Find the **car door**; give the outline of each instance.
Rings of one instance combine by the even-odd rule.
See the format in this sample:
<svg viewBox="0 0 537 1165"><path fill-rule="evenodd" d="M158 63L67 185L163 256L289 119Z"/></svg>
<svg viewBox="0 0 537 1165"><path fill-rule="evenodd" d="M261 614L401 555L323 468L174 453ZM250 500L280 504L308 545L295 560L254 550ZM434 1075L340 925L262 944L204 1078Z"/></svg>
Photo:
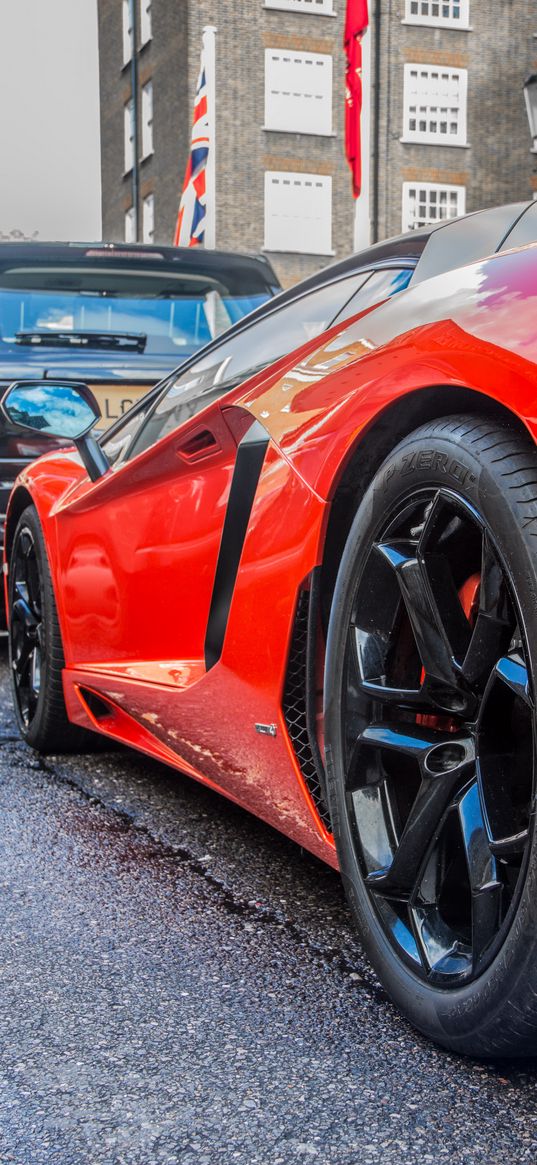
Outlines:
<svg viewBox="0 0 537 1165"><path fill-rule="evenodd" d="M306 296L301 304L288 304L226 342L169 382L164 394L133 427L129 421L114 439L102 443L113 462L113 471L95 483L82 482L58 517L61 604L68 657L88 667L119 667L150 664L143 674L160 678L179 661L202 661L221 537L241 438L254 419L245 414L230 424L220 407L231 384L246 378L256 365L268 362L270 353L290 350L322 330L357 287L357 279Z"/></svg>
<svg viewBox="0 0 537 1165"><path fill-rule="evenodd" d="M172 379L129 438L129 425L114 437L116 456L113 472L95 484L83 483L70 500L58 525L62 577L61 586L66 641L72 658L87 665L151 665L144 673L158 678L180 661L203 663L220 544L240 446L253 419L247 413L231 418L225 411L227 394L257 369L319 335L371 279L371 271L361 272L291 301L226 340ZM260 473L259 455L247 459L250 477L242 481L241 490L253 500L256 473Z"/></svg>

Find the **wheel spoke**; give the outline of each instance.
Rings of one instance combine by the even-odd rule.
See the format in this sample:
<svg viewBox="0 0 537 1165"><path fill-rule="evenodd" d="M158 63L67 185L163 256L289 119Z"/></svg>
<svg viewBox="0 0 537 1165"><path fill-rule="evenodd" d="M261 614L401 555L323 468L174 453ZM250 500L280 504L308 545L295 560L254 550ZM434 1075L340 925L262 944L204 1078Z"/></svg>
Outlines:
<svg viewBox="0 0 537 1165"><path fill-rule="evenodd" d="M33 539L28 529L23 529L21 533L18 546L20 560L26 560L33 553L34 547Z"/></svg>
<svg viewBox="0 0 537 1165"><path fill-rule="evenodd" d="M506 838L498 839L494 839L490 841L490 848L493 855L498 858L506 862L518 861L524 853L529 837L529 829L525 829Z"/></svg>
<svg viewBox="0 0 537 1165"><path fill-rule="evenodd" d="M461 668L461 674L467 683L484 686L496 662L509 645L513 629L507 623L484 611L480 610L477 615L470 643Z"/></svg>
<svg viewBox="0 0 537 1165"><path fill-rule="evenodd" d="M529 679L527 666L521 656L517 654L503 656L498 660L495 670L495 677L506 685L514 694L518 698L529 707L533 709L533 703L530 691Z"/></svg>
<svg viewBox="0 0 537 1165"><path fill-rule="evenodd" d="M479 597L479 605L471 640L461 670L466 681L470 684L478 684L483 687L498 659L507 649L514 630L514 619L502 571L486 532L483 536Z"/></svg>
<svg viewBox="0 0 537 1165"><path fill-rule="evenodd" d="M390 897L408 899L413 892L424 860L445 813L461 786L469 779L475 760L473 743L470 737L440 733L431 729L426 732L410 726L391 727L383 724L369 726L362 735L361 743L367 746L397 751L401 756L410 757L418 763L421 779L419 789L400 837L391 863L388 867L371 872L367 878L367 885L377 893Z"/></svg>
<svg viewBox="0 0 537 1165"><path fill-rule="evenodd" d="M454 710L453 697L455 693L457 711L468 711L472 701L472 695L466 691L456 659L465 656L470 640L470 627L462 609L451 575L442 556L428 555L426 562L416 557L416 547L409 543L380 543L375 547L391 565L396 574L425 673L424 693L438 706L447 711Z"/></svg>
<svg viewBox="0 0 537 1165"><path fill-rule="evenodd" d="M13 654L13 669L19 682L22 680L26 673L34 646L26 635L21 640Z"/></svg>
<svg viewBox="0 0 537 1165"><path fill-rule="evenodd" d="M485 532L483 536L479 605L481 610L488 615L502 622L507 623L511 622L510 607L507 590L502 570L488 536Z"/></svg>
<svg viewBox="0 0 537 1165"><path fill-rule="evenodd" d="M432 599L421 566L414 554L409 552L409 548L401 545L379 544L376 548L387 560L396 572L401 591L416 640L420 657L427 674L448 684L453 681L453 668L451 654L446 644Z"/></svg>
<svg viewBox="0 0 537 1165"><path fill-rule="evenodd" d="M491 849L486 829L477 781L467 791L459 802L458 811L470 884L472 907L472 943L474 964L477 962L497 932L501 921L502 885L498 875L497 864Z"/></svg>
<svg viewBox="0 0 537 1165"><path fill-rule="evenodd" d="M32 610L28 602L21 592L20 586L17 583L16 588L17 598L13 604L12 611L12 617L19 620L24 626L26 633L34 634L38 623L38 619L36 615Z"/></svg>
<svg viewBox="0 0 537 1165"><path fill-rule="evenodd" d="M448 771L442 767L442 753L447 749L453 749L453 754L462 764L474 760L474 747L471 738L465 735L441 732L431 728L422 728L413 724L381 722L369 725L360 736L358 744L391 750L413 758L418 762L423 775L434 775L438 772Z"/></svg>
<svg viewBox="0 0 537 1165"><path fill-rule="evenodd" d="M386 682L386 659L389 649L388 637L366 631L355 625L353 631L354 652L352 657L357 672L353 678L361 695L382 703L412 710L416 712L431 712L434 707L426 692L420 687L412 688L392 685Z"/></svg>

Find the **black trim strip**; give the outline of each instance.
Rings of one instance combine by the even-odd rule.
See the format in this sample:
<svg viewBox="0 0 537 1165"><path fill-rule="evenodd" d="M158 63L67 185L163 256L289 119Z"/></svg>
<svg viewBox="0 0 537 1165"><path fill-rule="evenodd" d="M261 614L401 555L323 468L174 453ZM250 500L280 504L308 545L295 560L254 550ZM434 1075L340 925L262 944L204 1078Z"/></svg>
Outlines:
<svg viewBox="0 0 537 1165"><path fill-rule="evenodd" d="M217 663L221 656L237 574L255 496L270 437L259 421L255 421L239 443L221 539L205 640L205 663L208 670Z"/></svg>

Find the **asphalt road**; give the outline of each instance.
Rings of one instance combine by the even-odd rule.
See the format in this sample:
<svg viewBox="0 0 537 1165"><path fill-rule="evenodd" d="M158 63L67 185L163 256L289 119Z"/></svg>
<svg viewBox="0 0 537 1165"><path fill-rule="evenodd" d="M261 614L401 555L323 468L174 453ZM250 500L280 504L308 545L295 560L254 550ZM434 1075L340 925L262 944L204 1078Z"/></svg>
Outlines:
<svg viewBox="0 0 537 1165"><path fill-rule="evenodd" d="M189 780L127 752L40 759L18 741L10 708L5 650L0 648L0 1164L41 1165L342 1165L449 1163L453 1165L537 1163L537 1062L480 1064L450 1056L423 1041L392 1008L359 950L336 874L248 815Z"/></svg>

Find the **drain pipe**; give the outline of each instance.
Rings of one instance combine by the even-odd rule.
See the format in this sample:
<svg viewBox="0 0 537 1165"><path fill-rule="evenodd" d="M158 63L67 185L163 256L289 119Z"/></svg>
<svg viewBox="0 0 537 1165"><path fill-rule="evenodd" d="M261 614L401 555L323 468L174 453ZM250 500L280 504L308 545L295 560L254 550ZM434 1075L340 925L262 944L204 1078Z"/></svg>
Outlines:
<svg viewBox="0 0 537 1165"><path fill-rule="evenodd" d="M373 129L373 193L372 224L373 242L379 241L379 185L380 163L380 82L381 60L381 0L375 0L374 29L375 46L374 51L374 75L375 81Z"/></svg>
<svg viewBox="0 0 537 1165"><path fill-rule="evenodd" d="M136 0L129 0L130 19L131 55L131 66L130 70L131 80L131 94L133 105L133 144L132 189L132 203L134 214L134 233L135 241L139 243L139 159L138 138L139 114L138 75L138 66L137 43L138 45L136 14Z"/></svg>

